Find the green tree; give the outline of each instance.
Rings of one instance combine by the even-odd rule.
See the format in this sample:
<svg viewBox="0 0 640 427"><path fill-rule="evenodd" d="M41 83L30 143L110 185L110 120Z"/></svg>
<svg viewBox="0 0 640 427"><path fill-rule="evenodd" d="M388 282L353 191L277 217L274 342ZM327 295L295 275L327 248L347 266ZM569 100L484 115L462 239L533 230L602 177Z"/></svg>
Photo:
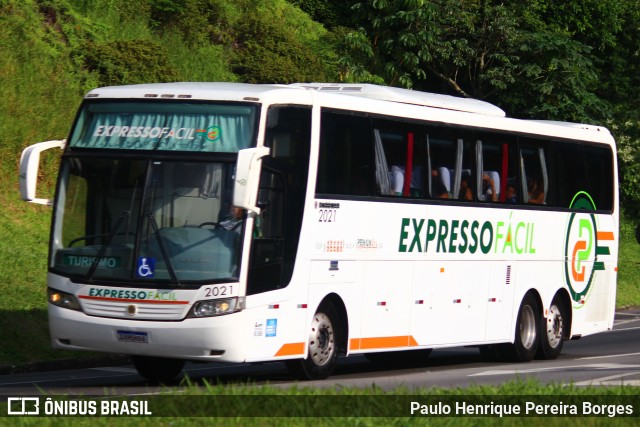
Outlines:
<svg viewBox="0 0 640 427"><path fill-rule="evenodd" d="M288 83L302 81L323 81L328 79L332 72L330 68L331 61L325 61L330 55L321 43L325 34L324 29L297 9L283 2L253 1L243 4L242 17L235 27L236 36L234 40L232 65L235 73L242 76L243 81L251 83Z"/></svg>
<svg viewBox="0 0 640 427"><path fill-rule="evenodd" d="M380 79L392 85L442 91L489 100L499 104L518 116L552 119L602 121L609 110L608 104L597 95L598 81L592 47L576 37L577 31L569 31L565 22L548 22L542 6L531 9L528 3L485 0L406 0L394 2L383 0L370 0L354 5L362 26L347 35L341 60L342 72L346 79L373 81ZM615 19L608 14L601 24L610 24ZM609 41L616 32L613 26L611 32L603 33ZM568 23L581 22L586 20L569 20L565 18ZM588 19L597 19L595 12ZM575 24L578 29L589 27Z"/></svg>
<svg viewBox="0 0 640 427"><path fill-rule="evenodd" d="M353 25L351 7L355 1L353 0L290 0L290 3L298 7L309 15L313 20L322 24L326 27L332 29L337 27Z"/></svg>
<svg viewBox="0 0 640 427"><path fill-rule="evenodd" d="M177 80L178 72L168 63L168 50L158 43L151 41L134 40L130 41L118 41L111 43L102 43L88 42L85 49L85 64L88 69L97 73L100 77L100 85L115 85L154 82L167 82Z"/></svg>

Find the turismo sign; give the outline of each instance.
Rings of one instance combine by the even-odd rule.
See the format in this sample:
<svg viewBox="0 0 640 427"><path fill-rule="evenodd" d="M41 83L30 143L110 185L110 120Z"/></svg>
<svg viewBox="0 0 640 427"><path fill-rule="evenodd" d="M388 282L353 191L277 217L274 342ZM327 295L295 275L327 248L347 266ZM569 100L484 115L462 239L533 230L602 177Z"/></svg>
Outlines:
<svg viewBox="0 0 640 427"><path fill-rule="evenodd" d="M448 253L473 254L478 252L485 254L493 253L508 254L535 254L534 237L535 224L532 222L488 221L449 219L415 218L402 218L400 229L398 252Z"/></svg>

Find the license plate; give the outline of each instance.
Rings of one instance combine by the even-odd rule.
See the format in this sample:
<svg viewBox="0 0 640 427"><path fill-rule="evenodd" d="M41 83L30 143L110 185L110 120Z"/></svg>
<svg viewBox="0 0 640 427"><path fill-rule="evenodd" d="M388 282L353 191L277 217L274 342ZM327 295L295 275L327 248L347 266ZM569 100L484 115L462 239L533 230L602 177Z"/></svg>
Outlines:
<svg viewBox="0 0 640 427"><path fill-rule="evenodd" d="M121 331L117 331L117 340L122 342L141 343L148 343L148 334L149 333L145 332L123 331L119 330Z"/></svg>

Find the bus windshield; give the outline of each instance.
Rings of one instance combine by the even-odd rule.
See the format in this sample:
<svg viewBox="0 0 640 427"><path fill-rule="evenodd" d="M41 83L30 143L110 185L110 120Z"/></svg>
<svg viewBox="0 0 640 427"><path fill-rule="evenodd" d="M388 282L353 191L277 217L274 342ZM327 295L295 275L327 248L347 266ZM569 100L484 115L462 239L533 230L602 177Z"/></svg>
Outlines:
<svg viewBox="0 0 640 427"><path fill-rule="evenodd" d="M142 283L151 280L177 284L188 282L222 282L237 281L240 255L240 240L244 228L243 212L231 207L234 166L233 162L162 161L143 159L129 159L87 156L64 156L61 170L61 178L56 203L50 266L54 272L83 281L101 280Z"/></svg>

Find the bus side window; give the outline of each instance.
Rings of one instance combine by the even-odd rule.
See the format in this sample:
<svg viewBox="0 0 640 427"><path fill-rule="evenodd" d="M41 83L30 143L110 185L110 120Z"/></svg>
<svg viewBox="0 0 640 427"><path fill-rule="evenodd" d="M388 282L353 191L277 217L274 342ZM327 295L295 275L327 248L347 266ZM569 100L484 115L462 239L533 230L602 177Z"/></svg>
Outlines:
<svg viewBox="0 0 640 427"><path fill-rule="evenodd" d="M386 125L392 129L374 129L376 160L376 178L379 194L406 197L425 197L425 176L426 148L424 142L419 139L419 135L412 127L398 126L392 123L381 123L382 126Z"/></svg>
<svg viewBox="0 0 640 427"><path fill-rule="evenodd" d="M615 180L612 166L613 162L611 149L607 147L599 147L583 145L575 143L558 144L555 153L555 172L557 177L557 206L562 207L569 207L575 195L579 192L586 192L592 199L598 210L611 210L613 206L613 198L614 188L612 184Z"/></svg>
<svg viewBox="0 0 640 427"><path fill-rule="evenodd" d="M469 139L463 138L464 134L461 130L446 131L437 128L430 129L427 137L429 154L428 161L430 173L429 182L430 194L432 198L448 198L466 201L473 201L472 189L474 180L472 171L474 170L473 159L473 147Z"/></svg>
<svg viewBox="0 0 640 427"><path fill-rule="evenodd" d="M455 178L456 162L458 149L458 145L456 140L445 135L441 135L436 131L430 131L428 135L429 168L430 172L429 177L429 186L431 198L439 198L441 199L454 198L455 193L455 181L452 177L452 174Z"/></svg>
<svg viewBox="0 0 640 427"><path fill-rule="evenodd" d="M320 147L316 188L316 194L327 194L365 196L372 195L373 191L374 157L371 131L369 119L363 116L348 115L330 111L323 111L321 118Z"/></svg>
<svg viewBox="0 0 640 427"><path fill-rule="evenodd" d="M477 145L478 181L476 191L479 201L514 204L519 202L519 193L516 187L517 180L516 175L515 140L505 135L484 133L478 135Z"/></svg>
<svg viewBox="0 0 640 427"><path fill-rule="evenodd" d="M549 157L545 142L543 141L526 138L521 141L520 148L521 179L522 185L521 189L523 202L529 204L549 204L551 199L551 194Z"/></svg>

